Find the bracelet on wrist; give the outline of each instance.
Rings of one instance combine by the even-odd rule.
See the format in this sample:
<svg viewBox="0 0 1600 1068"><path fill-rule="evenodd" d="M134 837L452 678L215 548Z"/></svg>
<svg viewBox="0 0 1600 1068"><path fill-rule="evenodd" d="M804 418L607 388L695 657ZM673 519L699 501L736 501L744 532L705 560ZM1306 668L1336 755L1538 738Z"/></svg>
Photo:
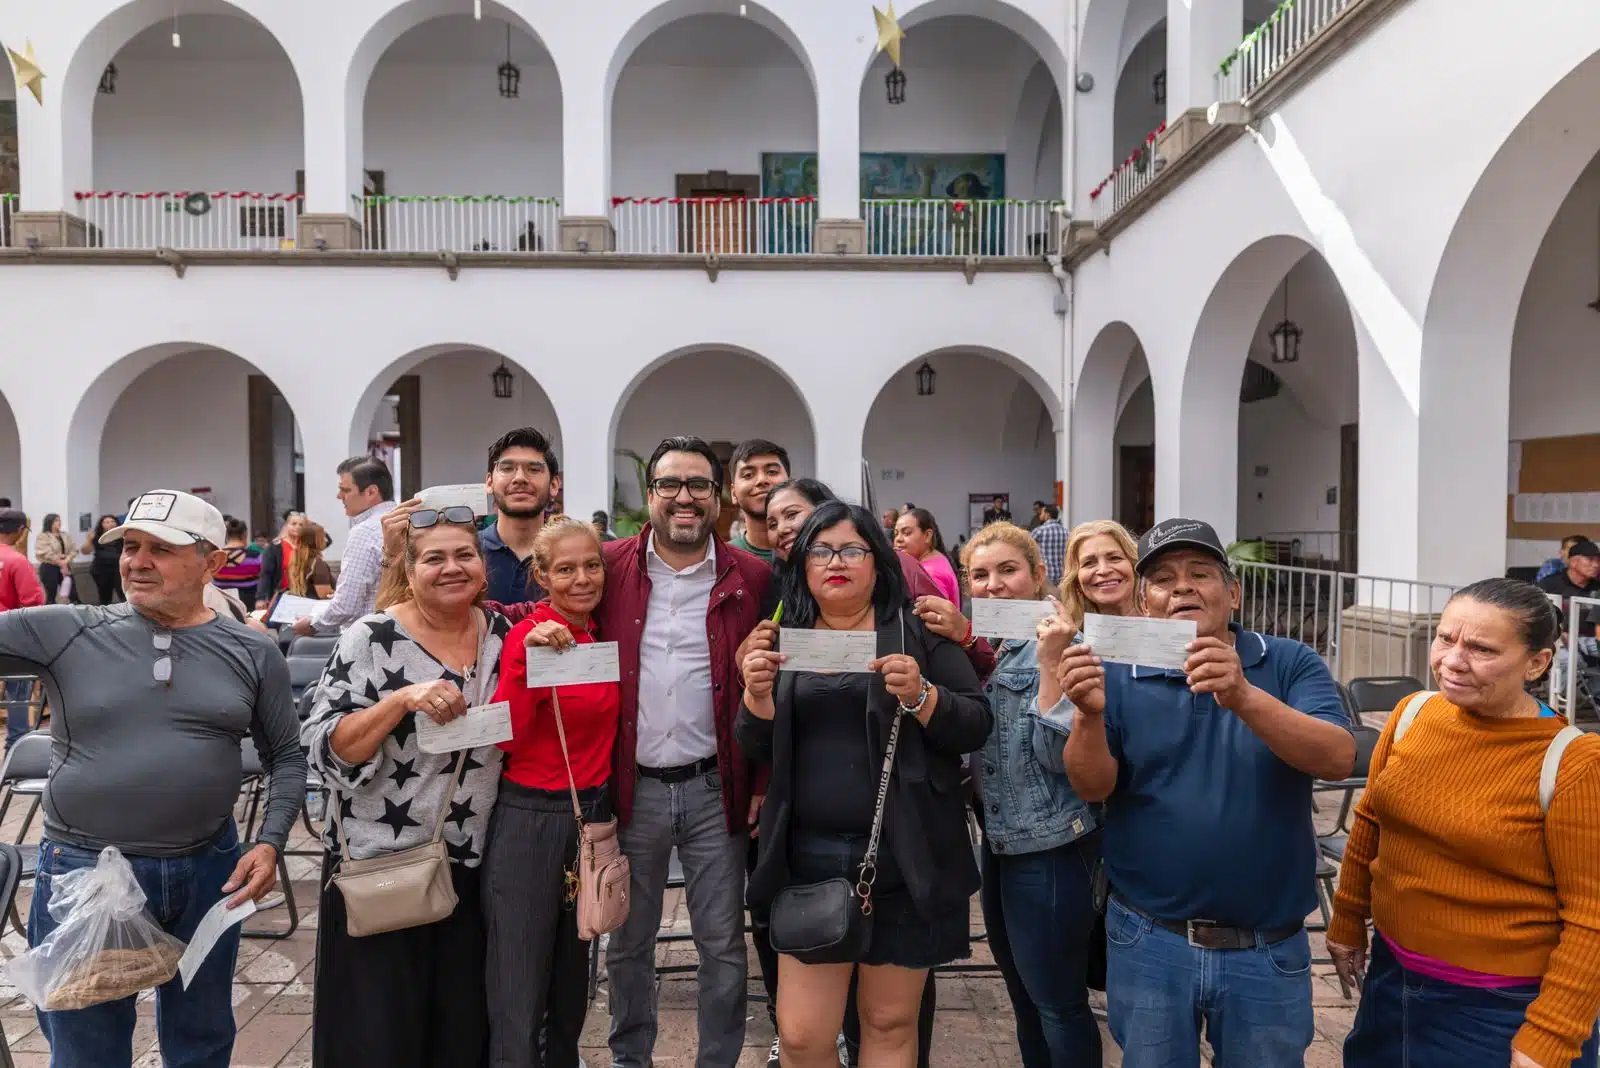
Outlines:
<svg viewBox="0 0 1600 1068"><path fill-rule="evenodd" d="M920 713L933 689L933 685L924 678L916 703L908 705L904 700L900 700L899 705L900 710L903 714L914 715Z"/></svg>
<svg viewBox="0 0 1600 1068"><path fill-rule="evenodd" d="M964 637L959 643L962 648L970 650L976 644L977 638L974 632L972 622L968 620L966 632Z"/></svg>

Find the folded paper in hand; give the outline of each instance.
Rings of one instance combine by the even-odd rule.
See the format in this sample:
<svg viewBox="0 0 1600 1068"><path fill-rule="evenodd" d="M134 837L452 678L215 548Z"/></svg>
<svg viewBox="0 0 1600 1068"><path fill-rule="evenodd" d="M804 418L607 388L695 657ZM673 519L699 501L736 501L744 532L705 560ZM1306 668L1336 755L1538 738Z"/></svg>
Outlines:
<svg viewBox="0 0 1600 1068"><path fill-rule="evenodd" d="M227 929L243 921L257 911L257 904L252 900L247 900L237 908L229 909L227 904L234 894L228 894L214 905L201 920L178 962L178 971L181 976L183 985L186 990L197 972Z"/></svg>
<svg viewBox="0 0 1600 1068"><path fill-rule="evenodd" d="M620 662L617 642L596 642L573 646L560 651L547 647L529 647L526 651L526 671L528 687L545 687L620 682Z"/></svg>
<svg viewBox="0 0 1600 1068"><path fill-rule="evenodd" d="M504 701L470 708L461 716L442 726L422 711L414 712L418 748L427 753L440 754L491 745L510 740L513 736L509 702Z"/></svg>
<svg viewBox="0 0 1600 1068"><path fill-rule="evenodd" d="M842 673L862 673L871 671L870 663L877 658L877 636L875 631L840 631L791 628L780 628L779 648L786 658L779 668L785 671L812 671Z"/></svg>
<svg viewBox="0 0 1600 1068"><path fill-rule="evenodd" d="M463 506L472 507L474 516L481 517L489 515L488 494L484 483L471 483L430 487L421 491L419 497L425 507L439 509L455 506Z"/></svg>
<svg viewBox="0 0 1600 1068"><path fill-rule="evenodd" d="M1188 658L1187 646L1197 638L1195 621L1124 616L1120 617L1093 613L1085 615L1085 641L1103 661L1138 665L1169 670L1180 670Z"/></svg>
<svg viewBox="0 0 1600 1068"><path fill-rule="evenodd" d="M971 617L973 633L982 637L1004 640L1036 640L1038 622L1056 613L1054 606L1048 600L1029 600L982 598L973 600Z"/></svg>
<svg viewBox="0 0 1600 1068"><path fill-rule="evenodd" d="M309 617L320 602L315 598L283 593L273 606L268 622L281 625L290 625L300 618Z"/></svg>

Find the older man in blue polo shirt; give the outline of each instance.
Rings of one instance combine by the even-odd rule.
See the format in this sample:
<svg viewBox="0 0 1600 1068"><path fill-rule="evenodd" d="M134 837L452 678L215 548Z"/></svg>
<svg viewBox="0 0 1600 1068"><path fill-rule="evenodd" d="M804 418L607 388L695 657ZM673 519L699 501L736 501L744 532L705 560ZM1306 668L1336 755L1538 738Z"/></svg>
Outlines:
<svg viewBox="0 0 1600 1068"><path fill-rule="evenodd" d="M1109 879L1107 996L1110 1031L1123 1050L1125 1068L1198 1068L1202 1020L1219 1068L1287 1068L1301 1065L1314 1033L1305 918L1314 908L1315 847L1310 794L1313 778L1342 779L1352 770L1356 746L1333 678L1317 654L1301 643L1244 631L1229 621L1239 604L1239 585L1213 528L1202 522L1174 518L1157 525L1141 541L1137 567L1144 610L1151 617L1194 620L1198 633L1182 671L1102 663L1089 646L1075 646L1060 662L1060 681L1077 714L1064 752L1070 782L1084 800L1105 802L1104 864Z"/></svg>

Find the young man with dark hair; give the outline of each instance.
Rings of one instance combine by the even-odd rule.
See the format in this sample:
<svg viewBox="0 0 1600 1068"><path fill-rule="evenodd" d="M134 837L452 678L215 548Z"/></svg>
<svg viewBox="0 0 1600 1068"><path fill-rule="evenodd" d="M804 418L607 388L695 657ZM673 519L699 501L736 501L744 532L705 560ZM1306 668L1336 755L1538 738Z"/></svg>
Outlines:
<svg viewBox="0 0 1600 1068"><path fill-rule="evenodd" d="M1538 584L1549 577L1563 572L1567 569L1569 553L1573 546L1588 539L1582 534L1569 534L1561 539L1559 546L1559 555L1548 559L1543 563L1535 576L1534 583Z"/></svg>
<svg viewBox="0 0 1600 1068"><path fill-rule="evenodd" d="M770 565L774 560L774 551L766 528L766 501L770 490L789 479L789 455L784 447L766 439L754 438L740 443L733 452L730 464L731 477L730 494L743 520L743 533L730 539L730 544L759 557Z"/></svg>
<svg viewBox="0 0 1600 1068"><path fill-rule="evenodd" d="M488 575L487 599L507 604L541 600L545 593L531 577L530 560L535 539L543 528L551 500L561 490L560 462L548 438L535 427L521 427L505 434L489 448L486 487L495 504L496 520L481 531L480 540Z"/></svg>
<svg viewBox="0 0 1600 1068"><path fill-rule="evenodd" d="M345 546L340 573L333 597L319 604L312 614L296 620L292 628L295 634L336 633L350 623L373 611L382 567L382 517L394 509L393 475L382 461L370 455L350 457L338 465L338 496L350 521L350 533Z"/></svg>

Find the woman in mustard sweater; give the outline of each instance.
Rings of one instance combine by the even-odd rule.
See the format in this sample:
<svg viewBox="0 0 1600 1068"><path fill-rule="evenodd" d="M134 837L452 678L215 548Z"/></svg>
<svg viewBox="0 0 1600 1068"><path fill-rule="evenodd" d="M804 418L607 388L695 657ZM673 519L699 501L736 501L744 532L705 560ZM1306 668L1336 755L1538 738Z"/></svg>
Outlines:
<svg viewBox="0 0 1600 1068"><path fill-rule="evenodd" d="M1366 972L1357 1018L1344 1050L1345 1068L1563 1068L1594 1065L1595 1022L1600 1010L1600 738L1574 734L1526 689L1547 672L1560 631L1559 617L1542 591L1513 579L1489 579L1459 590L1444 608L1429 660L1441 692L1405 700L1391 715L1376 748L1343 863L1327 946L1343 979L1357 984ZM1368 917L1376 930L1367 970Z"/></svg>

